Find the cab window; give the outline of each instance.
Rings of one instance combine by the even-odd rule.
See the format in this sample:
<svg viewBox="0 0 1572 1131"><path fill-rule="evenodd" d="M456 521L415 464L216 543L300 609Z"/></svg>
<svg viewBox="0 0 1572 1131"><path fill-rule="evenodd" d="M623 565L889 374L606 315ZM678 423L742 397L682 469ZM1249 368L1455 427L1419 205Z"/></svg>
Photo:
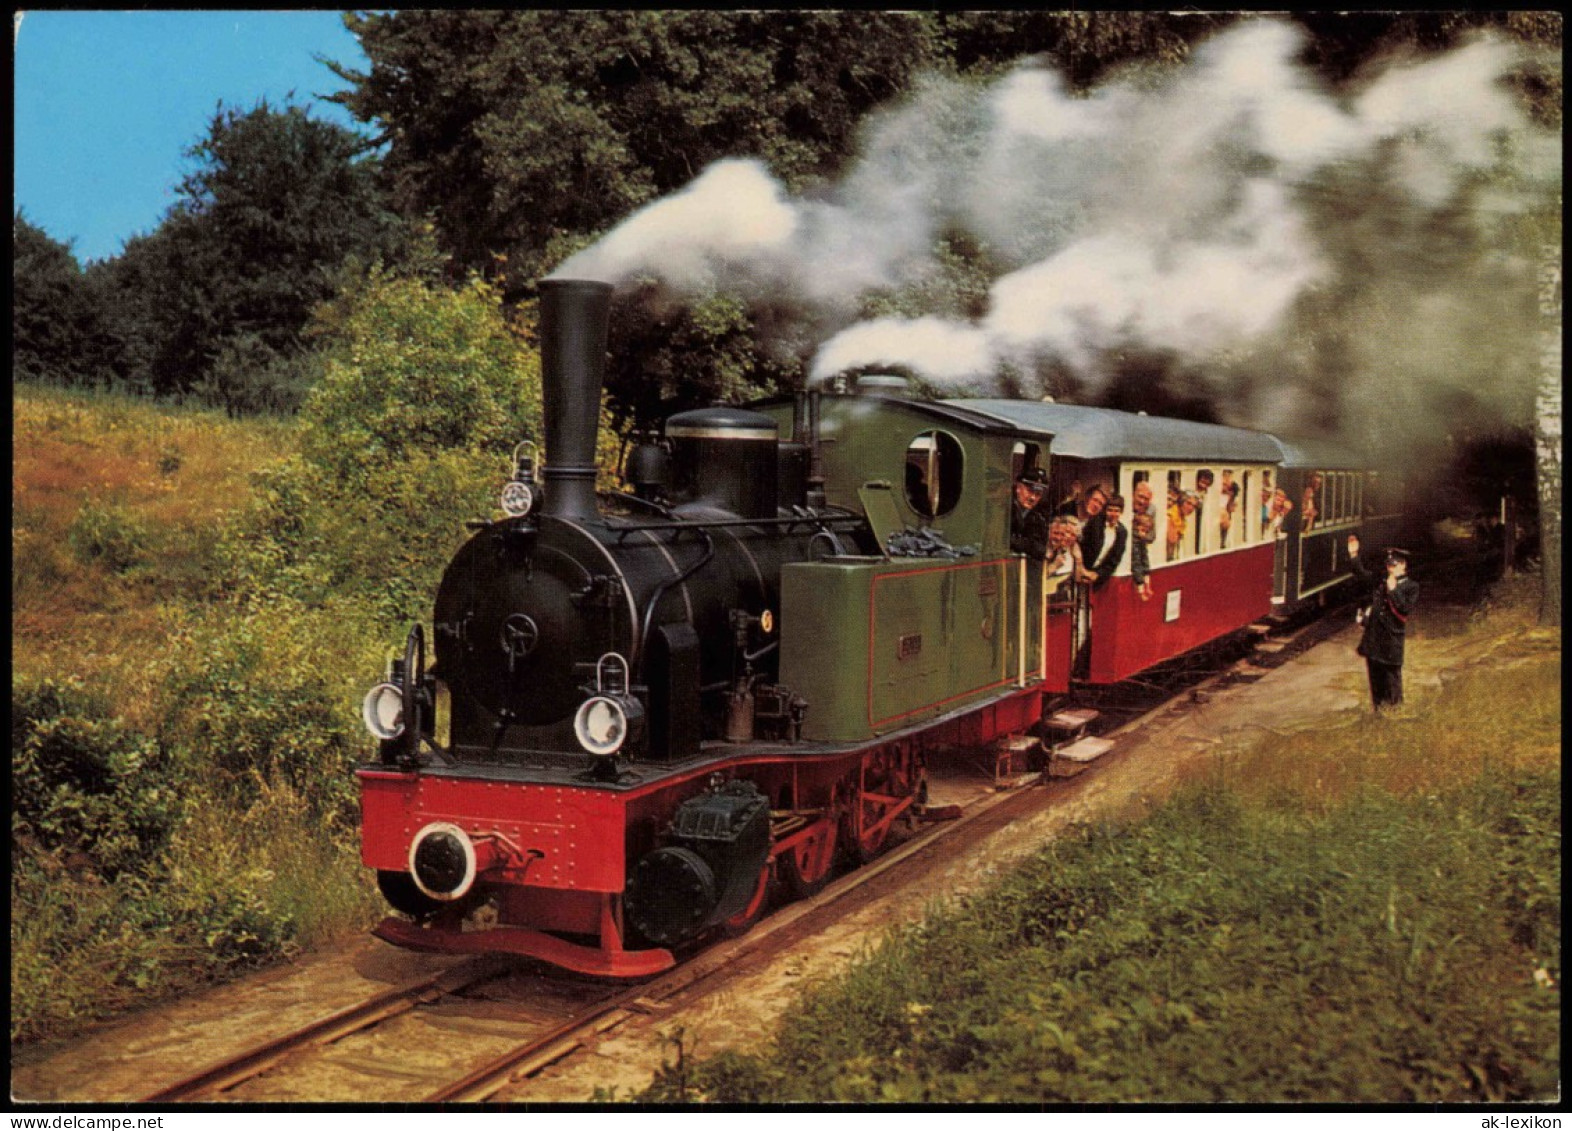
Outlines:
<svg viewBox="0 0 1572 1131"><path fill-rule="evenodd" d="M917 435L908 446L905 464L905 498L915 512L925 517L939 517L952 511L960 500L963 480L963 453L959 442L948 433L934 430Z"/></svg>

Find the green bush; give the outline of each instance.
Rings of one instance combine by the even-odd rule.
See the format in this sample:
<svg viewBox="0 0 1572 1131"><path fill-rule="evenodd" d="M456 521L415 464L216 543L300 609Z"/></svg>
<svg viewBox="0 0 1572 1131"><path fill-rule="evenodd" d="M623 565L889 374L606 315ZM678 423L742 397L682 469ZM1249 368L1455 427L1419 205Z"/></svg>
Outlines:
<svg viewBox="0 0 1572 1131"><path fill-rule="evenodd" d="M357 801L351 769L366 754L369 740L359 719L358 705L370 672L375 672L383 654L378 632L365 612L343 601L315 610L283 598L257 608L236 610L231 616L177 630L162 672L165 741L178 748L201 752L212 781L239 804L250 805L264 787L285 785L311 800L315 822L352 816Z"/></svg>
<svg viewBox="0 0 1572 1131"><path fill-rule="evenodd" d="M150 535L146 523L132 511L111 500L86 499L68 530L67 540L79 561L85 564L97 563L114 573L125 573L145 560L149 546Z"/></svg>
<svg viewBox="0 0 1572 1131"><path fill-rule="evenodd" d="M513 446L524 437L539 437L539 361L510 331L495 293L479 282L453 292L375 272L325 312L319 328L323 373L299 414L300 453L257 474L254 504L226 529L222 554L228 591L258 606L283 597L318 606L334 598L357 601L372 609L389 630L427 614L441 571L466 534L465 520L492 517Z"/></svg>
<svg viewBox="0 0 1572 1131"><path fill-rule="evenodd" d="M180 817L162 851L139 871L126 870L107 878L75 868L29 842L13 853L11 945L13 1042L55 1036L151 999L229 976L369 925L380 906L344 820L323 820L299 792L259 782L249 803L238 807L225 792L187 783Z"/></svg>
<svg viewBox="0 0 1572 1131"><path fill-rule="evenodd" d="M87 693L80 682L46 679L13 687L12 726L12 848L25 847L74 859L76 865L111 879L124 871L146 868L167 840L178 813L179 780L174 768L153 739L133 732L110 714L106 704Z"/></svg>
<svg viewBox="0 0 1572 1131"><path fill-rule="evenodd" d="M318 363L314 355L307 353L281 353L255 333L242 330L224 341L208 372L192 386L192 394L200 401L224 409L231 417L264 413L288 415L298 410L317 375Z"/></svg>
<svg viewBox="0 0 1572 1131"><path fill-rule="evenodd" d="M452 291L374 271L363 284L348 291L323 317L318 331L325 369L301 412L301 449L307 461L328 472L344 492L364 489L375 470L393 468L413 454L462 449L506 454L520 438L540 435L540 378L538 357L524 347L505 322L497 293L480 281Z"/></svg>

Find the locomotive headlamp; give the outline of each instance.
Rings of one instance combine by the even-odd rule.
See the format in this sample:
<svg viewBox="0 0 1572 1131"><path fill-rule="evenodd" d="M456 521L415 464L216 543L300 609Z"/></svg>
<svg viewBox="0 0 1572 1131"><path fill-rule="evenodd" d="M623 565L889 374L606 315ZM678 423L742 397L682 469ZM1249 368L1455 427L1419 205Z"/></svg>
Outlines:
<svg viewBox="0 0 1572 1131"><path fill-rule="evenodd" d="M506 484L502 492L500 501L503 511L511 517L523 517L532 510L535 500L535 492L530 485L522 481L514 480Z"/></svg>
<svg viewBox="0 0 1572 1131"><path fill-rule="evenodd" d="M603 757L615 754L630 739L636 740L642 736L644 724L644 705L629 690L629 666L625 658L617 653L607 653L597 662L595 694L586 699L574 716L574 732L581 746L588 753Z"/></svg>
<svg viewBox="0 0 1572 1131"><path fill-rule="evenodd" d="M638 723L642 722L642 705L635 699L625 696L596 695L582 703L574 719L575 735L585 752L602 756L611 755L620 750Z"/></svg>
<svg viewBox="0 0 1572 1131"><path fill-rule="evenodd" d="M530 513L537 499L537 494L533 485L535 480L535 444L527 440L516 445L513 454L513 479L505 485L500 498L502 510L511 517L522 517Z"/></svg>
<svg viewBox="0 0 1572 1131"><path fill-rule="evenodd" d="M370 689L363 702L363 719L368 730L374 738L385 741L397 739L405 730L402 705L403 690L393 683L381 683Z"/></svg>

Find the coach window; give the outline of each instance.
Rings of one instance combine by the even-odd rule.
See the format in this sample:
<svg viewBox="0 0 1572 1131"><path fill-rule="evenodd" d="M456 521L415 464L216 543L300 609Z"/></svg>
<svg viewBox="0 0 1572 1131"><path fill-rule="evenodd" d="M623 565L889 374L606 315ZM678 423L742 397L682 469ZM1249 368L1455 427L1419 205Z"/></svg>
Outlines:
<svg viewBox="0 0 1572 1131"><path fill-rule="evenodd" d="M925 517L935 517L947 514L955 508L960 499L963 479L963 455L959 442L947 433L935 430L920 434L911 441L906 454L905 478L907 499L917 513Z"/></svg>
<svg viewBox="0 0 1572 1131"><path fill-rule="evenodd" d="M1258 540L1264 541L1270 539L1271 533L1269 526L1271 515L1271 504L1274 487L1274 473L1272 468L1262 468L1260 475L1259 495L1256 499L1250 500L1252 512L1258 515L1258 520L1254 528Z"/></svg>
<svg viewBox="0 0 1572 1131"><path fill-rule="evenodd" d="M1235 469L1223 468L1220 472L1217 486L1216 511L1217 540L1216 547L1220 549L1226 548L1237 539L1233 534L1233 530L1238 508L1237 500L1240 489Z"/></svg>
<svg viewBox="0 0 1572 1131"><path fill-rule="evenodd" d="M1178 469L1168 470L1166 477L1166 523L1163 560L1170 562L1177 561L1185 557L1189 538L1185 502L1187 494L1182 471Z"/></svg>
<svg viewBox="0 0 1572 1131"><path fill-rule="evenodd" d="M1254 480L1254 475L1249 469L1240 471L1231 525L1230 543L1235 546L1243 546L1253 541L1251 496L1251 486Z"/></svg>
<svg viewBox="0 0 1572 1131"><path fill-rule="evenodd" d="M1256 530L1251 519L1256 511L1250 501L1250 487L1256 480L1256 473L1246 469L1239 473L1239 491L1234 492L1234 517L1228 527L1232 530L1229 540L1235 546L1246 546L1256 540Z"/></svg>
<svg viewBox="0 0 1572 1131"><path fill-rule="evenodd" d="M1187 517L1188 527L1185 537L1191 553L1202 554L1216 548L1215 518L1217 509L1215 487L1216 477L1212 469L1202 468L1196 472L1193 492L1195 499L1194 511Z"/></svg>

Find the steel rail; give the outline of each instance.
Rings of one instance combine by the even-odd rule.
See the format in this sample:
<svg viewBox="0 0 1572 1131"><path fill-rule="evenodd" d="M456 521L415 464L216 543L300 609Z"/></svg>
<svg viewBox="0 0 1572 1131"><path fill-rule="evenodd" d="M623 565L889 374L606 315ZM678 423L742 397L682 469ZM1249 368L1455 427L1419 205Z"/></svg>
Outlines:
<svg viewBox="0 0 1572 1131"><path fill-rule="evenodd" d="M479 982L495 977L502 971L494 956L483 956L414 982L373 995L367 999L200 1070L162 1088L138 1101L146 1104L185 1101L229 1089L264 1072L303 1047L331 1043L344 1036Z"/></svg>

